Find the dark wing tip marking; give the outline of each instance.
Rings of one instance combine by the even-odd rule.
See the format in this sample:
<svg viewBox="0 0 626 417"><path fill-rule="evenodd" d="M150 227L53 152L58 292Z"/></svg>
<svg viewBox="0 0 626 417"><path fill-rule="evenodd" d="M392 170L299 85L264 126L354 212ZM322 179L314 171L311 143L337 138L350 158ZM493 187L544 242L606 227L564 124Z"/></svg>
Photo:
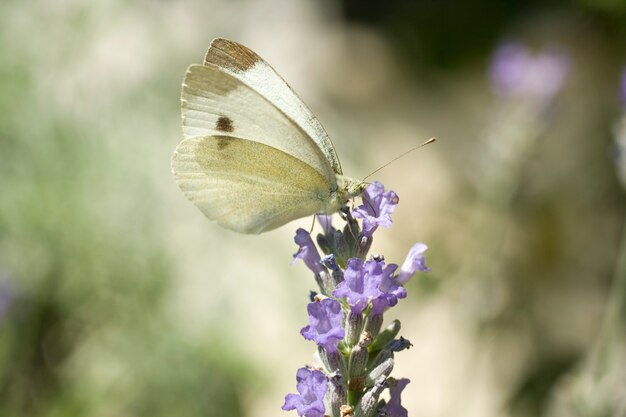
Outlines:
<svg viewBox="0 0 626 417"><path fill-rule="evenodd" d="M236 42L220 38L213 40L206 54L204 64L208 65L212 64L217 66L235 71L244 72L255 65L258 62L263 60L258 55L248 48Z"/></svg>
<svg viewBox="0 0 626 417"><path fill-rule="evenodd" d="M233 121L228 117L226 116L220 116L217 121L215 126L216 130L220 131L221 132L229 132L229 133L234 131Z"/></svg>

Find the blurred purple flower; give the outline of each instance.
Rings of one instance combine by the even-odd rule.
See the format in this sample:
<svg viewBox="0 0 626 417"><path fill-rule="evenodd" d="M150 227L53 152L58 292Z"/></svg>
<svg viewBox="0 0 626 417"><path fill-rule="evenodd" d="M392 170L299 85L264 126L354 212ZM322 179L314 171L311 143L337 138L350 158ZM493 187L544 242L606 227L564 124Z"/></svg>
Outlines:
<svg viewBox="0 0 626 417"><path fill-rule="evenodd" d="M392 225L391 215L399 201L397 194L391 190L385 192L383 184L375 180L367 187L362 195L363 204L359 206L352 212L352 217L363 219L362 233L370 238L378 226L389 227Z"/></svg>
<svg viewBox="0 0 626 417"><path fill-rule="evenodd" d="M313 302L308 304L307 309L309 317L309 325L301 329L301 335L307 340L314 340L316 344L323 347L329 352L337 351L338 342L344 338L345 332L342 326L343 318L342 308L338 301L328 298L318 302Z"/></svg>
<svg viewBox="0 0 626 417"><path fill-rule="evenodd" d="M299 394L287 394L282 409L286 411L295 409L300 417L324 417L325 407L323 402L328 386L328 381L325 375L321 372L317 370L310 370L306 368L300 368L297 372L296 378L297 382L297 390Z"/></svg>
<svg viewBox="0 0 626 417"><path fill-rule="evenodd" d="M622 71L620 83L620 95L621 101L623 106L626 107L626 66Z"/></svg>
<svg viewBox="0 0 626 417"><path fill-rule="evenodd" d="M411 380L404 378L396 381L395 385L390 387L390 399L388 403L382 407L381 411L383 412L382 415L390 417L408 417L408 412L401 404L401 393Z"/></svg>
<svg viewBox="0 0 626 417"><path fill-rule="evenodd" d="M549 101L556 95L561 88L569 72L570 66L569 57L561 52L543 50L535 54L531 53L527 47L519 43L507 43L500 46L493 55L490 71L490 76L493 88L497 95L505 97L531 98Z"/></svg>
<svg viewBox="0 0 626 417"><path fill-rule="evenodd" d="M299 250L294 256L292 264L296 262L297 259L302 259L306 266L316 275L321 273L324 268L321 263L321 259L318 251L310 235L305 229L298 228L294 239L295 243L299 245Z"/></svg>
<svg viewBox="0 0 626 417"><path fill-rule="evenodd" d="M397 278L397 282L402 285L409 281L409 280L417 270L427 272L431 270L431 268L426 267L424 253L428 248L428 246L421 242L415 244L410 250L401 268Z"/></svg>

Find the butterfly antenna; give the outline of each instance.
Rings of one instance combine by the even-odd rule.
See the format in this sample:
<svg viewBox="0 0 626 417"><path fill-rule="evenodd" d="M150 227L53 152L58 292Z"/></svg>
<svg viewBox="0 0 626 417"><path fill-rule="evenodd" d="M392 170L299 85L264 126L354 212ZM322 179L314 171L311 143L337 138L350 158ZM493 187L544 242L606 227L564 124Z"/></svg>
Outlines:
<svg viewBox="0 0 626 417"><path fill-rule="evenodd" d="M309 233L310 234L312 234L315 224L316 220L316 216L318 215L314 214L312 217L312 221L311 226Z"/></svg>
<svg viewBox="0 0 626 417"><path fill-rule="evenodd" d="M434 137L429 139L423 143L412 148L403 153L372 172L365 177L364 176L363 181L377 172L381 170L397 160L414 151L422 147L432 143L435 142L436 138Z"/></svg>

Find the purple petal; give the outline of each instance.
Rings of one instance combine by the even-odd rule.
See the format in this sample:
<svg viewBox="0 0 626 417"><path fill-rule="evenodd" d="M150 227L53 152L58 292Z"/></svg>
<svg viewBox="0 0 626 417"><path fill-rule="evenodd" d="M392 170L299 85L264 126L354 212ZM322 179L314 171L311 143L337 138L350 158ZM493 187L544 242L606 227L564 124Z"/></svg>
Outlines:
<svg viewBox="0 0 626 417"><path fill-rule="evenodd" d="M301 329L301 335L307 340L314 340L319 346L323 346L327 351L332 352L337 350L338 342L344 338L345 332L342 326L343 314L340 303L335 300L330 298L317 302L308 303L307 309L309 316L309 325Z"/></svg>
<svg viewBox="0 0 626 417"><path fill-rule="evenodd" d="M373 309L372 314L380 314L387 308L396 305L399 299L406 297L406 289L399 284L393 276L398 266L394 264L385 265L384 261L373 259L364 262L357 258L351 258L344 273L344 280L337 287L332 296L339 298L346 298L353 314L361 314L371 300Z"/></svg>
<svg viewBox="0 0 626 417"><path fill-rule="evenodd" d="M315 274L319 274L324 270L319 253L310 235L305 229L298 228L294 240L296 244L298 244L299 248L298 252L294 256L292 264L296 262L297 259L302 259L306 266Z"/></svg>
<svg viewBox="0 0 626 417"><path fill-rule="evenodd" d="M382 411L386 412L389 417L408 417L408 412L401 404L401 393L410 382L410 379L402 378L404 379L397 380L395 386L390 387L390 400L386 405L382 407Z"/></svg>
<svg viewBox="0 0 626 417"><path fill-rule="evenodd" d="M386 308L395 306L399 299L405 298L407 294L406 289L398 283L394 276L395 270L399 267L394 264L388 264L381 273L380 285L379 286L380 294L378 298L372 301L372 314L382 314Z"/></svg>
<svg viewBox="0 0 626 417"><path fill-rule="evenodd" d="M423 253L428 249L428 246L421 242L415 244L410 250L404 263L401 268L396 281L400 284L405 284L417 270L426 272L432 270L426 266Z"/></svg>
<svg viewBox="0 0 626 417"><path fill-rule="evenodd" d="M333 296L339 298L345 298L350 306L353 313L358 314L362 312L366 307L369 300L368 296L365 293L365 272L363 269L363 260L356 258L349 258L344 274L344 281L341 282L333 292Z"/></svg>
<svg viewBox="0 0 626 417"><path fill-rule="evenodd" d="M352 217L363 219L362 233L370 238L378 226L389 227L392 225L391 215L399 201L397 194L391 190L385 192L383 184L376 180L367 187L362 195L363 204L359 206L352 212Z"/></svg>
<svg viewBox="0 0 626 417"><path fill-rule="evenodd" d="M325 412L324 399L328 386L328 381L325 375L321 372L317 370L310 370L306 368L300 368L297 372L296 378L297 382L297 390L300 394L287 394L285 398L285 403L281 408L286 411L295 409L300 417L323 417Z"/></svg>
<svg viewBox="0 0 626 417"><path fill-rule="evenodd" d="M325 235L328 236L332 236L333 229L332 224L332 215L329 215L321 214L316 216L317 220L320 224Z"/></svg>

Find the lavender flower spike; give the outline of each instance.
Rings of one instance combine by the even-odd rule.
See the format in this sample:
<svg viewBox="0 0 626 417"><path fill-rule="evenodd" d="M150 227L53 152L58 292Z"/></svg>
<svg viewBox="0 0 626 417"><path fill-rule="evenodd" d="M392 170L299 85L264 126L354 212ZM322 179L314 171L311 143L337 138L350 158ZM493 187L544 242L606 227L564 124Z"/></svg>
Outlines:
<svg viewBox="0 0 626 417"><path fill-rule="evenodd" d="M297 382L297 390L300 394L287 394L282 409L286 411L295 409L300 417L324 417L325 409L323 400L328 388L328 381L325 375L321 372L317 370L310 370L306 368L300 368L297 372L296 378Z"/></svg>
<svg viewBox="0 0 626 417"><path fill-rule="evenodd" d="M345 331L342 327L342 320L343 318L341 306L338 301L329 298L321 301L308 304L307 309L309 316L309 325L305 327L301 330L301 335L307 340L314 340L316 344L323 347L328 352L337 352L338 342L343 339L345 335Z"/></svg>
<svg viewBox="0 0 626 417"><path fill-rule="evenodd" d="M307 307L308 324L299 331L305 339L317 343L317 354L323 368L301 368L297 374L297 394L287 394L282 410L297 410L299 417L408 417L407 410L401 405L400 394L409 381L390 377L395 363L394 354L410 347L410 342L399 335L400 321L394 320L382 333L383 314L408 294L403 286L417 270L428 271L423 254L428 248L424 243L417 243L410 250L401 268L395 263L386 263L382 255L368 256L373 234L379 226L391 227L391 217L399 200L394 191L386 190L381 182L374 182L366 188L362 197L363 204L351 212L345 207L340 218L346 223L343 227L333 228L331 216L317 216L324 233L318 234L316 243L305 229L297 229L295 241L300 247L294 259L301 259L314 273L321 292ZM379 396L389 388L390 400L386 403ZM322 252L327 256L320 258Z"/></svg>
<svg viewBox="0 0 626 417"><path fill-rule="evenodd" d="M398 275L396 282L402 285L406 283L413 275L417 271L429 272L431 269L426 266L423 253L428 249L428 246L421 242L415 244L410 250L405 261L402 266Z"/></svg>
<svg viewBox="0 0 626 417"><path fill-rule="evenodd" d="M383 415L391 417L408 417L408 412L401 404L401 393L404 389L410 382L410 379L403 378L395 381L395 385L390 387L390 400L386 405L382 407Z"/></svg>
<svg viewBox="0 0 626 417"><path fill-rule="evenodd" d="M352 217L363 219L362 234L370 238L378 226L390 227L392 223L391 219L391 215L399 201L397 194L391 190L385 192L383 184L375 180L366 188L362 196L363 204L356 208L352 213Z"/></svg>
<svg viewBox="0 0 626 417"><path fill-rule="evenodd" d="M310 235L305 229L298 228L294 240L296 244L298 244L299 248L298 252L294 256L293 264L298 259L302 259L305 264L314 274L319 275L324 270L319 253L316 248Z"/></svg>

